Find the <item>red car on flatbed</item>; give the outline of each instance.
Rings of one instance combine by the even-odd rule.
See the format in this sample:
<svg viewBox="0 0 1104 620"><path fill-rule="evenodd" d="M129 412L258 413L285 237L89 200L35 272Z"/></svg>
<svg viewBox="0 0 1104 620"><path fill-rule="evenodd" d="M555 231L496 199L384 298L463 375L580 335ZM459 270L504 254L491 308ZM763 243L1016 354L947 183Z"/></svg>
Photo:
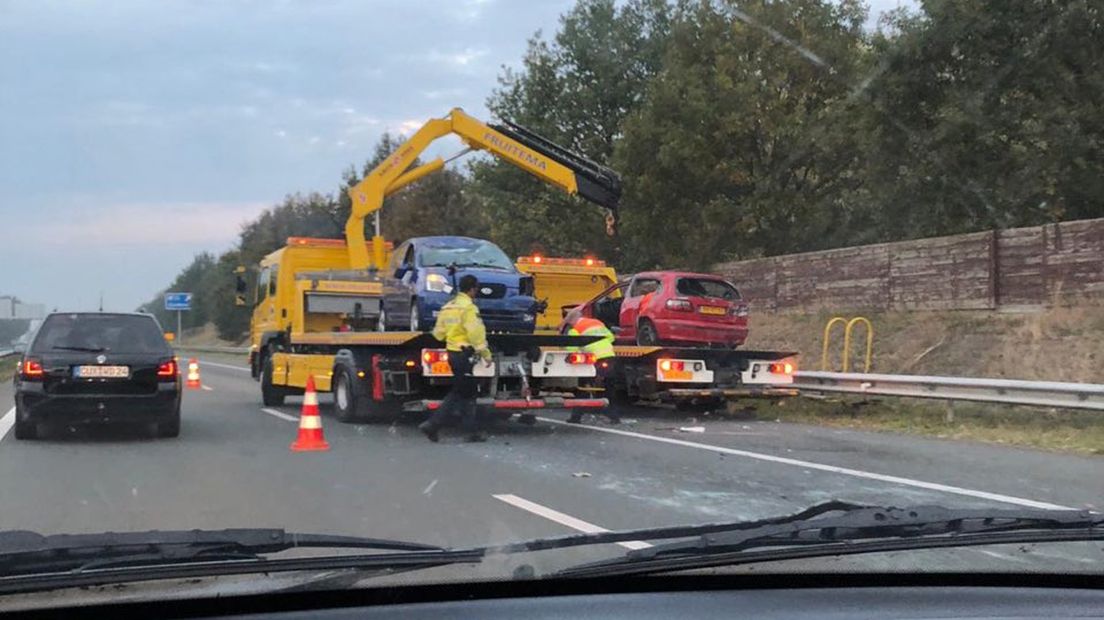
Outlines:
<svg viewBox="0 0 1104 620"><path fill-rule="evenodd" d="M591 300L567 313L561 328L565 329L580 315L601 320L616 333L618 344L697 346L734 348L744 344L748 334L748 308L734 285L715 275L676 271L651 271L637 274L627 281L613 285Z"/></svg>

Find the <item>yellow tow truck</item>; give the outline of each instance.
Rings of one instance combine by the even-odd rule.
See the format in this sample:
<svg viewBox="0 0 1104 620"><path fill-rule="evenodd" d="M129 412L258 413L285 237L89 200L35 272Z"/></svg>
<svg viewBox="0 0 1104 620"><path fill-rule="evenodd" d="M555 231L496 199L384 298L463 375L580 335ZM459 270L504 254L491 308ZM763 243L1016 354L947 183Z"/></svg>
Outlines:
<svg viewBox="0 0 1104 620"><path fill-rule="evenodd" d="M437 408L452 379L442 344L424 332L377 332L382 300L396 280L387 272L389 246L380 233L378 213L386 197L417 180L443 168L447 160L440 158L416 166L418 156L437 139L453 133L467 145L464 153L479 149L518 167L566 192L597 204L606 211L607 234L614 234L622 183L615 172L551 142L516 124L488 125L455 108L446 117L430 120L349 191L353 209L345 226L345 240L290 237L286 246L266 256L260 263L251 324L250 367L261 385L262 401L269 406L282 404L286 396L301 393L311 376L320 391L334 391L335 413L341 421L390 420L402 411L424 411ZM594 338L539 334L490 334L489 341L496 358L490 368L479 367L476 374L484 378L479 404L508 414L545 407L604 408L609 402L581 388L581 383L596 375L593 358L567 348L586 344ZM370 241L365 236L365 219L375 215L375 231Z"/></svg>

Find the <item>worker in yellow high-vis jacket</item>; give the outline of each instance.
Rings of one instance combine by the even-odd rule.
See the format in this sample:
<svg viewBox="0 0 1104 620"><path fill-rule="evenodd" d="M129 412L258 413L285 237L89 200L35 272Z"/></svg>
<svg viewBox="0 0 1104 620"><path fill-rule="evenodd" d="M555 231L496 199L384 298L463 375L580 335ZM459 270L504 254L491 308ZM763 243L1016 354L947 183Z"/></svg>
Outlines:
<svg viewBox="0 0 1104 620"><path fill-rule="evenodd" d="M487 364L491 363L492 355L487 343L486 330L474 301L478 285L476 276L466 275L460 278L457 295L440 310L432 334L436 339L445 342L448 359L453 376L452 388L438 409L418 428L432 441L437 443L439 429L454 419L459 418L469 441L485 441L477 411L478 384L473 375L474 365L478 361Z"/></svg>
<svg viewBox="0 0 1104 620"><path fill-rule="evenodd" d="M601 321L590 317L580 316L571 324L566 333L570 335L580 335L600 337L601 339L585 345L581 348L583 352L593 354L595 358L596 375L595 380L596 387L602 387L606 398L612 401L606 411L612 423L620 423L620 417L612 402L614 387L612 379L615 373L614 368L616 361L614 348L615 334ZM573 410L568 420L569 423L579 423L582 419L582 410Z"/></svg>

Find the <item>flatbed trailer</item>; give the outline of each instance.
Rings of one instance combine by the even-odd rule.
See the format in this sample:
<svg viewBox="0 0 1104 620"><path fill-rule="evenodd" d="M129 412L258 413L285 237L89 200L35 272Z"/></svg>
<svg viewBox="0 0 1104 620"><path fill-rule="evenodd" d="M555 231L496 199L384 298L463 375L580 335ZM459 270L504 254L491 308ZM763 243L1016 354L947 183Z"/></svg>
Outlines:
<svg viewBox="0 0 1104 620"><path fill-rule="evenodd" d="M795 352L730 349L615 345L613 393L606 395L615 402L671 403L686 409L715 407L728 399L740 397L778 397L796 395L791 387L797 356Z"/></svg>
<svg viewBox="0 0 1104 620"><path fill-rule="evenodd" d="M334 392L334 414L343 422L392 421L404 412L425 412L438 408L453 381L443 344L425 332L337 332L290 334L286 346L266 357L260 378L263 403L268 407L283 404L285 397L302 393L310 376L319 392ZM487 339L495 357L489 367L477 362L474 375L480 379L479 404L505 417L544 408L605 409L610 401L584 389L597 373L592 357L567 349L591 343L596 338L581 336L489 334Z"/></svg>

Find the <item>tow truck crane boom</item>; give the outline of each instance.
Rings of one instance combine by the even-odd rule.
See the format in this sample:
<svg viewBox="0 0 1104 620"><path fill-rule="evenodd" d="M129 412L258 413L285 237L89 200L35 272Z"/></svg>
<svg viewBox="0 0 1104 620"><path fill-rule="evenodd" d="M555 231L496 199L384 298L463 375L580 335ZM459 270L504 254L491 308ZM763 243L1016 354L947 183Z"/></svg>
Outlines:
<svg viewBox="0 0 1104 620"><path fill-rule="evenodd" d="M620 178L614 171L560 146L516 124L491 125L483 123L455 107L446 117L428 121L407 141L348 191L353 206L345 230L350 266L354 270L383 268L386 243L377 229L372 239L372 253L368 253L364 232L364 220L380 209L386 197L411 183L443 168L446 162L440 157L411 169L420 154L436 140L449 134L456 134L471 150L484 150L559 188L570 195L577 195L606 209L607 234L614 235L622 186Z"/></svg>

